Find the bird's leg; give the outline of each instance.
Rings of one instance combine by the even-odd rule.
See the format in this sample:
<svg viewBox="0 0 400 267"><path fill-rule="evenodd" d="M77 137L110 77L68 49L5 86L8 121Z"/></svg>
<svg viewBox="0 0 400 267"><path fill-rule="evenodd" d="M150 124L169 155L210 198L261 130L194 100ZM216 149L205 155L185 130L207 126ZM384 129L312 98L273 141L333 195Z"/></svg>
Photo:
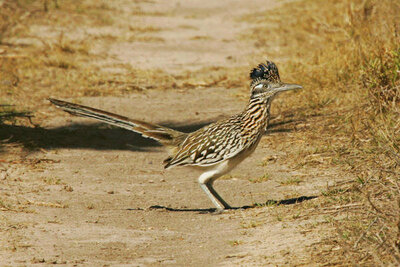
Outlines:
<svg viewBox="0 0 400 267"><path fill-rule="evenodd" d="M215 190L212 185L214 180L221 176L221 172L217 170L210 170L212 171L207 171L201 174L198 180L200 186L210 199L217 208L218 211L222 211L222 210L231 208L230 205L225 202L222 198Z"/></svg>
<svg viewBox="0 0 400 267"><path fill-rule="evenodd" d="M213 187L212 185L214 180L210 180L205 184L213 196L223 205L225 209L231 209L232 207L225 201L224 200L216 191Z"/></svg>
<svg viewBox="0 0 400 267"><path fill-rule="evenodd" d="M209 198L217 208L218 211L220 211L224 210L224 206L220 205L222 204L218 202L218 198L216 198L207 185L208 184L202 183L200 183L200 186L207 195ZM214 191L215 193L215 190Z"/></svg>

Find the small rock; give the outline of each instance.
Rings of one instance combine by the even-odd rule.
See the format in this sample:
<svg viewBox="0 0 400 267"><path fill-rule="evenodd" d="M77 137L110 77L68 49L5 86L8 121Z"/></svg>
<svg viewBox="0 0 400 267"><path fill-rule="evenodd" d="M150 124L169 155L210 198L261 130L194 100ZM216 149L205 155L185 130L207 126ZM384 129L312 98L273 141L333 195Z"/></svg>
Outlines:
<svg viewBox="0 0 400 267"><path fill-rule="evenodd" d="M6 179L8 175L6 171L4 171L0 173L0 180L5 180Z"/></svg>
<svg viewBox="0 0 400 267"><path fill-rule="evenodd" d="M40 263L45 263L45 259L44 258L40 258L38 259L34 257L31 261L31 263L35 264Z"/></svg>
<svg viewBox="0 0 400 267"><path fill-rule="evenodd" d="M73 192L73 188L71 186L67 185L65 185L64 188L65 191L69 192Z"/></svg>

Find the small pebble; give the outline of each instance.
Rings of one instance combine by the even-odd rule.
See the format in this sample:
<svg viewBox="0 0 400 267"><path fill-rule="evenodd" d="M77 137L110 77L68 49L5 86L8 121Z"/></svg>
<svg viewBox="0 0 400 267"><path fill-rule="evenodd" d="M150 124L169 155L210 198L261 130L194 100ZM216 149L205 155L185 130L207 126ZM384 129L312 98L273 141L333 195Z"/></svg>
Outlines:
<svg viewBox="0 0 400 267"><path fill-rule="evenodd" d="M64 188L65 191L69 192L73 192L73 188L71 186L67 185L65 185Z"/></svg>

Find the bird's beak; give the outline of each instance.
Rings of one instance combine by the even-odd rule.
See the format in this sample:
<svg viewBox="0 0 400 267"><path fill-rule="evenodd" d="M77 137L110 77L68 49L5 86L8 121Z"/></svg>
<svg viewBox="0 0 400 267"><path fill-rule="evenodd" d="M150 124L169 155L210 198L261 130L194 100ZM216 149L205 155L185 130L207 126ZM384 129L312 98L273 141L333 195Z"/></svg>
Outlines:
<svg viewBox="0 0 400 267"><path fill-rule="evenodd" d="M279 86L273 89L276 93L290 90L298 89L302 89L303 87L301 85L293 84L280 84Z"/></svg>

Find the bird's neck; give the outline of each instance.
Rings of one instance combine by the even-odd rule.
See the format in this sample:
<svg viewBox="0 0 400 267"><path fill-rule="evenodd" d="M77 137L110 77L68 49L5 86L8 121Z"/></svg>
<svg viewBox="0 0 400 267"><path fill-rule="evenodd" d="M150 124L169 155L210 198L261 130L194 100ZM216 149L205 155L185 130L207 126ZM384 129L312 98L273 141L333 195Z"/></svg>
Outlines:
<svg viewBox="0 0 400 267"><path fill-rule="evenodd" d="M255 130L260 128L261 127L264 131L267 126L270 114L270 108L271 100L273 99L257 98L251 98L248 104L242 114L244 121L246 121L247 126L254 129Z"/></svg>

